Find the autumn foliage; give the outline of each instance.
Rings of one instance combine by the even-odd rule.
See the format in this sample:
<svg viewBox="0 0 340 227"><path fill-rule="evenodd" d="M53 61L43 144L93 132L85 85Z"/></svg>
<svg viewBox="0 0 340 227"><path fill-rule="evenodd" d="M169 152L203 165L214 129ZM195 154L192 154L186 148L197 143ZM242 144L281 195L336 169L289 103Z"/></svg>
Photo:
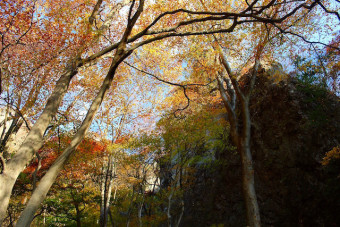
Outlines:
<svg viewBox="0 0 340 227"><path fill-rule="evenodd" d="M37 226L96 226L174 226L191 225L202 216L191 217L202 206L207 212L206 225L233 225L233 220L243 220L237 224L257 227L277 224L273 220L280 215L292 215L274 210L268 213L264 200L271 201L271 197L262 194L257 201L256 189L268 184L262 177L270 181L269 170L259 177L258 163L269 169L274 162L266 158L274 154L284 167L288 153L281 156L280 149L290 146L290 142L279 146L279 142L284 141L284 132L273 137L268 131L254 136L256 130L274 125L283 132L289 127L268 117L261 122L252 121L269 109L274 114L279 104L296 103L302 107L292 124L304 119L303 127L322 132L322 126L328 126L334 117L325 112L339 98L339 46L339 0L255 0L251 1L165 0L1 0L0 6L0 225ZM318 160L309 163L314 172L316 166L325 171L326 187L336 191L336 187L328 186L337 180L328 174L339 160L339 140L335 138L319 149ZM226 192L233 186L244 194L230 199L217 186L220 181L226 182L234 176L240 178L224 186ZM301 167L298 163L313 159L301 147L301 152L287 170ZM266 155L259 154L257 148L272 141L276 151ZM203 187L211 188L217 191L209 205L198 199L209 193ZM291 225L307 226L305 214L301 211ZM294 97L262 108L255 109L267 100L282 100L278 97ZM291 141L299 140L298 130L292 130ZM336 222L322 222L327 215L322 213L322 218L314 222L323 225ZM273 91L281 91L284 87L289 92L272 97ZM235 202L236 197L237 202L233 206L219 205L221 201ZM220 211L227 213L222 219L216 216ZM291 210L304 210L299 207L288 206ZM232 168L234 175L222 172ZM232 213L242 214L238 218L232 217ZM288 194L289 189L277 193ZM296 197L304 195L299 190Z"/></svg>

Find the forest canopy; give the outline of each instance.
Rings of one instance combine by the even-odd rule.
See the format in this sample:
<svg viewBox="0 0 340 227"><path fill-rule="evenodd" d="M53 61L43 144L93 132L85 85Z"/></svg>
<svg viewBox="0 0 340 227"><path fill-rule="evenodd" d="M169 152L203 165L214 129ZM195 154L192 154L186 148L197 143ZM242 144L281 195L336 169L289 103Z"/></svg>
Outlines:
<svg viewBox="0 0 340 227"><path fill-rule="evenodd" d="M0 226L124 226L191 226L200 223L204 226L276 226L286 219L288 225L315 226L335 226L340 223L333 213L321 212L312 220L302 206L305 195L322 195L312 202L314 212L321 207L340 208L331 199L339 194L339 127L337 123L339 106L340 3L336 0L253 0L249 1L185 0L2 0L0 4L0 114ZM304 178L307 173L309 181L300 181L307 192L285 179ZM298 192L297 200L281 201L278 194L285 198L294 189ZM201 201L202 193L206 193L207 201ZM290 172L289 168L297 168L296 175ZM300 210L295 214L289 213L295 209ZM270 199L276 205L267 205ZM276 183L275 175L282 179ZM308 167L314 174L305 172ZM209 195L208 188L215 191ZM282 212L274 210L281 206Z"/></svg>

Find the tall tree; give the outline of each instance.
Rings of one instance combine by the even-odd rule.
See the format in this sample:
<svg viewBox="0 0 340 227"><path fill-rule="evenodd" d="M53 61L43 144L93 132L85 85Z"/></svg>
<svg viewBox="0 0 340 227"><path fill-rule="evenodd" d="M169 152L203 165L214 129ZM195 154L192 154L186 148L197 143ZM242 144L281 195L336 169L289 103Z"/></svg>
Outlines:
<svg viewBox="0 0 340 227"><path fill-rule="evenodd" d="M125 60L133 51L147 44L170 37L178 37L219 33L229 33L244 24L257 23L271 24L278 26L300 11L306 13L318 5L324 7L320 1L302 1L282 2L277 0L267 1L255 1L249 5L247 1L232 10L204 11L190 10L185 7L187 1L181 1L176 4L172 1L168 1L163 4L151 3L147 5L146 13L142 14L144 7L144 0L140 0L138 4L133 0L127 13L127 24L124 29L126 20L117 20L119 28L115 34L110 34L111 45L99 51L97 47L89 48L90 44L98 40L108 27L106 23L103 23L99 32L77 48L75 57L71 59L47 102L44 110L35 124L21 147L17 152L7 163L0 177L0 201L3 205L0 211L1 216L5 213L12 188L17 177L22 170L42 144L43 134L52 118L56 113L71 80L76 75L79 68L94 61L108 53L115 50L109 71L97 95L92 104L86 117L70 145L43 179L34 193L18 224L24 226L29 225L36 209L45 196L57 173L85 135L108 89L121 62ZM111 9L112 15L106 17L106 22L110 23L126 2L120 3ZM271 17L267 12L274 6L285 5L279 17ZM84 33L86 37L95 21L94 17L100 7L95 6L93 15L89 21L89 26L85 26ZM205 23L209 21L224 21L223 26L212 29ZM194 28L192 24L202 25ZM110 9L100 11L104 13ZM101 0L96 3L101 5ZM114 43L112 40L119 40Z"/></svg>
<svg viewBox="0 0 340 227"><path fill-rule="evenodd" d="M0 224L5 216L11 192L11 191L18 176L42 145L43 141L43 136L52 119L56 115L59 106L68 88L72 78L76 75L78 68L84 65L84 61L79 61L81 55L86 48L89 42L85 42L80 44L74 58L69 61L63 73L57 82L55 87L51 95L47 101L45 108L32 128L23 143L13 157L5 163L3 165L3 170L0 176L0 203L2 204L0 207ZM93 38L93 42L96 42L104 31L107 30L113 16L124 6L124 1L123 3L112 9L107 18L100 28L97 35ZM93 21L87 25L87 30L84 35L91 33L93 22ZM95 7L91 15L96 15L99 7ZM92 61L101 55L89 59L88 62ZM103 3L99 0L96 5Z"/></svg>

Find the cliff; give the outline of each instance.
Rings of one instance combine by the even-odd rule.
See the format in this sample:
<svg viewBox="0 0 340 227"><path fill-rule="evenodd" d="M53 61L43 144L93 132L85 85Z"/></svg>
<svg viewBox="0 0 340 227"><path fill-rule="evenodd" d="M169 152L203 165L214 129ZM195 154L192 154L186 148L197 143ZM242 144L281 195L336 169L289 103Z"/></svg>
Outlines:
<svg viewBox="0 0 340 227"><path fill-rule="evenodd" d="M257 79L250 106L252 119L252 150L255 168L255 182L263 226L340 226L340 218L338 214L340 207L340 163L334 163L324 166L321 163L326 153L340 144L340 111L339 98L320 86L300 83L297 79L288 77L280 82L271 78L263 71ZM219 160L218 164L205 168L201 168L197 171L195 182L192 186L191 191L186 193L185 198L186 209L182 226L208 226L222 224L226 226L245 226L244 206L242 197L240 160L237 152L231 149L222 151L216 152L216 160ZM247 84L246 79L243 86Z"/></svg>

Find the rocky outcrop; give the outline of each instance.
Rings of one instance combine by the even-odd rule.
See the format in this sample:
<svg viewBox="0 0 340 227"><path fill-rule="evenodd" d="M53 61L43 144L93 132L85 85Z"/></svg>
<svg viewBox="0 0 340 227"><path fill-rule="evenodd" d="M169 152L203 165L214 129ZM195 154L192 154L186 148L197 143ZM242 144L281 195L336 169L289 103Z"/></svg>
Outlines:
<svg viewBox="0 0 340 227"><path fill-rule="evenodd" d="M340 209L340 191L334 190L331 196L324 192L325 187L330 189L328 184L329 178L321 164L322 159L329 150L339 145L340 139L340 113L339 99L321 87L302 84L292 78L277 85L273 85L260 78L253 96L251 112L253 117L252 144L258 181L259 194L263 215L263 222L276 226L287 226L291 225L304 226L333 226L340 223L340 219L335 211Z"/></svg>
<svg viewBox="0 0 340 227"><path fill-rule="evenodd" d="M292 78L278 81L267 75L265 69L257 79L250 106L252 119L252 147L255 169L255 181L263 226L340 226L340 217L337 213L340 209L340 180L337 174L328 170L328 166L322 166L321 162L326 152L339 145L340 139L340 111L339 98L318 86L303 84ZM198 170L196 176L196 181L191 191L186 194L186 211L182 226L210 226L214 224L224 224L224 226L245 226L245 220L241 186L241 177L240 162L238 154L232 150L216 152L216 165Z"/></svg>

